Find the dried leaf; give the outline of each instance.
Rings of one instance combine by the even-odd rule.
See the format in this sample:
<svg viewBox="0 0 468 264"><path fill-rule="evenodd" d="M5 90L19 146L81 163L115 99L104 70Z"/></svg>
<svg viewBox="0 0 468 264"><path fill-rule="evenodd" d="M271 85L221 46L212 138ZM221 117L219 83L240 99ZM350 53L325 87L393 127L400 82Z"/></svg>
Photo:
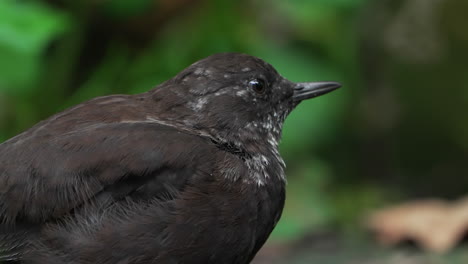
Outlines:
<svg viewBox="0 0 468 264"><path fill-rule="evenodd" d="M379 242L385 245L394 245L406 240L410 240L427 250L441 253L446 252L454 247L462 238L468 229L468 197L452 203L436 199L415 201L377 211L370 216L367 223L367 227L375 233Z"/></svg>

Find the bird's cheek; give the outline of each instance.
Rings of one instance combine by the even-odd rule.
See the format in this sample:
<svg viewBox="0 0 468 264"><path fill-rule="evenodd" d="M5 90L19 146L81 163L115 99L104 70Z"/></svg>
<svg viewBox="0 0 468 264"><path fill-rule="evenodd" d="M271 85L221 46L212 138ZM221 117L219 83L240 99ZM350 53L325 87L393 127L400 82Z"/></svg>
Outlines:
<svg viewBox="0 0 468 264"><path fill-rule="evenodd" d="M208 122L210 127L215 125L221 128L226 129L240 129L244 121L248 119L248 117L252 112L248 110L253 108L244 101L238 98L234 98L227 96L219 96L216 102L209 102L206 107L206 115L204 115L204 122Z"/></svg>

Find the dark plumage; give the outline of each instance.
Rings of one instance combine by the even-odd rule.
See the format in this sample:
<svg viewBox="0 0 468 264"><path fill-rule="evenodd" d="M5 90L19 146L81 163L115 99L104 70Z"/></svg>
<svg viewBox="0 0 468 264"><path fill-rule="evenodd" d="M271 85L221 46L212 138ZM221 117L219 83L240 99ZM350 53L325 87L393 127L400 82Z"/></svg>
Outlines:
<svg viewBox="0 0 468 264"><path fill-rule="evenodd" d="M21 261L25 263L234 263L249 263L264 243L280 217L285 197L284 163L277 148L284 119L301 100L317 96L338 88L338 83L293 83L280 76L270 65L255 57L233 53L215 54L193 64L174 77L146 93L135 95L115 95L96 98L59 113L0 145L0 260Z"/></svg>

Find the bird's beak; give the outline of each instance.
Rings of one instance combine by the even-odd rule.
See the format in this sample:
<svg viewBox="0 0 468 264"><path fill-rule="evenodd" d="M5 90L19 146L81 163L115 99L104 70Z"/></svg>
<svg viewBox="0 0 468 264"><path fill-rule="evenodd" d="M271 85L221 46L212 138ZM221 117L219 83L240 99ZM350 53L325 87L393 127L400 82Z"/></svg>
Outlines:
<svg viewBox="0 0 468 264"><path fill-rule="evenodd" d="M323 95L330 92L335 90L342 86L341 85L341 84L337 82L310 82L306 83L296 83L294 89L294 91L293 100L299 103L299 102L303 100L312 98Z"/></svg>

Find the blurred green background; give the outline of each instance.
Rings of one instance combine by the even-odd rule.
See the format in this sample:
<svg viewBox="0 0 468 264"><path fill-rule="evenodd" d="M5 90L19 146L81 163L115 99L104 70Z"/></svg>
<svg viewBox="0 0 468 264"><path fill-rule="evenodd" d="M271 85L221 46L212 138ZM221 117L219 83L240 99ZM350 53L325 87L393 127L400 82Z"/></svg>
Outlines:
<svg viewBox="0 0 468 264"><path fill-rule="evenodd" d="M55 113L92 97L120 93L137 93L146 91L172 76L195 61L216 52L236 51L258 56L275 66L282 75L294 81L310 81L333 80L343 82L344 88L324 97L303 103L291 115L285 125L281 152L288 165L288 197L284 215L267 246L257 259L257 263L307 263L316 256L319 263L352 263L337 253L350 254L347 242L349 237L370 241L362 227L363 218L372 209L407 199L427 197L458 198L468 191L468 29L468 1L459 0L237 0L0 0L0 143ZM289 251L300 247L302 259L285 261L284 251ZM371 255L365 243L353 252L362 252L361 256ZM459 263L452 259L448 262L437 258L423 263ZM338 256L329 260L318 257L325 254ZM329 243L325 251L315 244Z"/></svg>

